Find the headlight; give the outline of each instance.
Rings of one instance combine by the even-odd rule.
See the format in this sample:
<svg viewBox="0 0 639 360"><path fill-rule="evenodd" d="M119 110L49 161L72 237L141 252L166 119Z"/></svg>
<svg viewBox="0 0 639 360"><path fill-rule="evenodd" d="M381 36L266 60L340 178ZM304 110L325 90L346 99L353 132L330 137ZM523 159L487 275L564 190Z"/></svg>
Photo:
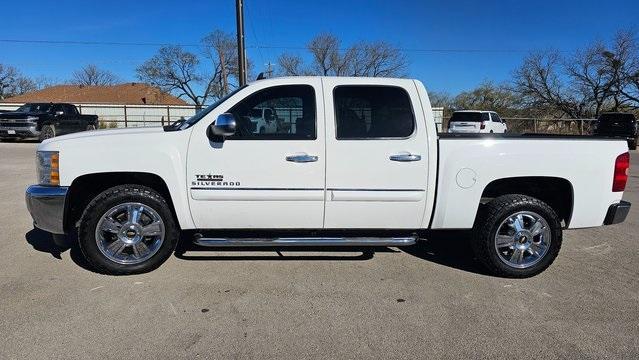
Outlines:
<svg viewBox="0 0 639 360"><path fill-rule="evenodd" d="M30 122L33 122L38 120L39 118L36 116L27 116L26 120Z"/></svg>
<svg viewBox="0 0 639 360"><path fill-rule="evenodd" d="M37 176L39 185L60 186L59 167L59 152L55 151L37 151L36 156Z"/></svg>

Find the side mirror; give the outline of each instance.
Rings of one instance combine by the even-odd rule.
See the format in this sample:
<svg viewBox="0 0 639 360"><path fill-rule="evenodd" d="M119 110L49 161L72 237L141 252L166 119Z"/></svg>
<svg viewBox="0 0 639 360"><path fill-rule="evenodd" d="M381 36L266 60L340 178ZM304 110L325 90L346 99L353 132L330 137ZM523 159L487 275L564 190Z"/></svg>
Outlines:
<svg viewBox="0 0 639 360"><path fill-rule="evenodd" d="M56 111L55 114L56 116L60 116L64 114L64 112L59 110L60 111Z"/></svg>
<svg viewBox="0 0 639 360"><path fill-rule="evenodd" d="M226 137L234 135L236 131L236 123L235 119L233 115L229 113L225 113L220 115L219 115L215 122L209 125L209 134L218 139L214 140L222 140Z"/></svg>

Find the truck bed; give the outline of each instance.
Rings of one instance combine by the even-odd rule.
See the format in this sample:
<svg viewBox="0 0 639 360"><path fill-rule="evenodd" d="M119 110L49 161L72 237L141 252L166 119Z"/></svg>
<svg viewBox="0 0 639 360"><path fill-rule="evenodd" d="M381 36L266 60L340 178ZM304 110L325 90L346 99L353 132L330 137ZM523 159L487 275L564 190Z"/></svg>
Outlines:
<svg viewBox="0 0 639 360"><path fill-rule="evenodd" d="M617 156L628 151L627 143L622 139L616 138L570 135L522 134L439 134L438 151L437 197L431 225L433 229L454 228L467 229L472 227L485 189L496 179L509 179L527 181L537 178L553 178L564 179L570 183L573 201L571 215L566 223L566 228L578 228L602 225L609 206L621 200L622 192L612 192L614 166Z"/></svg>

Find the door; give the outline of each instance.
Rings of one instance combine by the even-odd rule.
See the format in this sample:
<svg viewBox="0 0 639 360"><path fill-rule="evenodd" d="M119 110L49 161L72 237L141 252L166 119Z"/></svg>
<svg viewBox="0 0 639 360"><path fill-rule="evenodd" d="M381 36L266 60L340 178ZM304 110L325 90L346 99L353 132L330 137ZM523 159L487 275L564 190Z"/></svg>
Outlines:
<svg viewBox="0 0 639 360"><path fill-rule="evenodd" d="M493 112L492 114L491 112L491 126L492 126L495 133L504 133L506 129L506 127L502 120L498 115L498 114Z"/></svg>
<svg viewBox="0 0 639 360"><path fill-rule="evenodd" d="M82 118L77 109L74 105L68 104L63 104L63 107L67 121L72 132L76 132L83 131L87 130L87 124L86 120Z"/></svg>
<svg viewBox="0 0 639 360"><path fill-rule="evenodd" d="M59 136L60 135L71 133L71 129L62 105L60 104L55 104L51 109L52 123L55 128L55 134Z"/></svg>
<svg viewBox="0 0 639 360"><path fill-rule="evenodd" d="M187 171L190 207L195 224L199 228L271 229L276 228L319 229L323 226L325 179L325 155L323 110L321 98L322 94L321 80L315 78L310 85L299 85L292 79L279 81L284 85L274 86L258 82L234 95L196 124L193 130L189 147ZM222 142L210 142L206 135L207 128L221 113L232 113L237 123L236 133ZM255 119L255 113L264 114L262 120Z"/></svg>
<svg viewBox="0 0 639 360"><path fill-rule="evenodd" d="M325 78L324 83L326 114L326 135L327 151L325 228L352 228L415 229L420 228L424 214L427 184L427 134L423 112L420 106L413 108L412 104L420 104L416 86L410 80L388 80L389 86L367 85L367 80L340 80Z"/></svg>

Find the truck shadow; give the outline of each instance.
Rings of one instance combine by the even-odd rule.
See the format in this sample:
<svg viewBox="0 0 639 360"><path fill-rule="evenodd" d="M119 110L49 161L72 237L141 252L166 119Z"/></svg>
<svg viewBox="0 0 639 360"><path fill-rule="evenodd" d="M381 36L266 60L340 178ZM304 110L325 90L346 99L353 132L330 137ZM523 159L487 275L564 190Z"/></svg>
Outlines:
<svg viewBox="0 0 639 360"><path fill-rule="evenodd" d="M32 246L34 250L51 254L55 259L62 260L62 254L68 251L71 259L77 265L88 271L95 272L84 259L76 242L72 241L73 236L77 236L75 233L64 236L58 235L54 235L45 231L35 228L34 228L25 234L25 240ZM56 240L53 236L59 237Z"/></svg>
<svg viewBox="0 0 639 360"><path fill-rule="evenodd" d="M484 275L490 275L474 258L471 246L471 235L469 231L449 231L430 231L423 235L421 240L416 244L412 246L397 248L405 253L426 261L468 272Z"/></svg>
<svg viewBox="0 0 639 360"><path fill-rule="evenodd" d="M468 232L458 231L441 232L430 232L424 235L422 240L412 246L396 248L382 247L239 247L207 248L189 244L180 246L174 253L175 257L181 260L192 261L364 261L373 259L376 253L404 253L426 261L460 270L485 275L489 274L474 260L470 246L470 236ZM25 239L35 250L51 254L55 258L61 260L62 254L68 251L71 259L77 265L88 271L95 272L84 259L76 242L71 240L77 234L70 234L65 237L55 239L53 234L34 228L25 234Z"/></svg>

